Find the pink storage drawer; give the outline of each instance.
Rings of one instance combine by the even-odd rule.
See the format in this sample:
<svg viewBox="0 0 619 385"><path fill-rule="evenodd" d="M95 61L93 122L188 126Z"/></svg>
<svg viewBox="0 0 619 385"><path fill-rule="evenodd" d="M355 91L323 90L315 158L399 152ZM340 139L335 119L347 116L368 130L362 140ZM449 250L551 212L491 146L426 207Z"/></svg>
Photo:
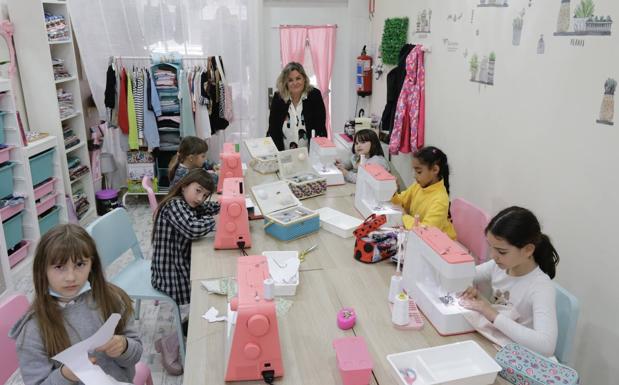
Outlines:
<svg viewBox="0 0 619 385"><path fill-rule="evenodd" d="M47 182L41 185L34 189L34 192L35 200L37 200L50 193L54 191L54 185L57 179L56 178L52 178Z"/></svg>
<svg viewBox="0 0 619 385"><path fill-rule="evenodd" d="M57 193L53 193L44 197L40 202L36 204L37 216L41 215L41 214L50 209L54 206L56 201Z"/></svg>
<svg viewBox="0 0 619 385"><path fill-rule="evenodd" d="M13 267L22 260L27 257L28 253L28 249L30 242L26 241L22 241L19 245L19 248L9 255L9 264L11 268Z"/></svg>
<svg viewBox="0 0 619 385"><path fill-rule="evenodd" d="M1 209L0 210L0 218L3 222L4 221L18 213L23 209L24 209L24 203L20 203L20 204L12 206L7 206Z"/></svg>
<svg viewBox="0 0 619 385"><path fill-rule="evenodd" d="M0 164L6 162L10 160L10 150L11 150L13 146L9 146L5 148L0 150Z"/></svg>

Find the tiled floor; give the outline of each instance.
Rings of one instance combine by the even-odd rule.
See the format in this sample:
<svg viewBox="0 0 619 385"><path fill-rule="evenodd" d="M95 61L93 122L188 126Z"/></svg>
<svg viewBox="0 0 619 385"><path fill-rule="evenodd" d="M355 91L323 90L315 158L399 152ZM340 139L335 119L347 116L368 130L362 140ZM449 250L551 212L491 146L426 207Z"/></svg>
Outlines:
<svg viewBox="0 0 619 385"><path fill-rule="evenodd" d="M161 364L160 354L155 351L154 344L155 340L174 331L174 320L171 305L163 302L156 306L154 301L142 301L140 318L136 323L141 333L141 337L144 349L142 360L148 364L151 370L155 385L173 385L182 384L182 376L168 376ZM129 197L126 203L133 222L134 228L144 254L146 258L150 258L151 252L150 236L152 227L152 217L146 197ZM33 291L32 277L30 272L16 283L16 290L25 293L32 299ZM123 264L131 260L133 254L129 252L109 268L106 272L108 276L113 276L116 271L121 268ZM5 385L23 385L21 378L17 372Z"/></svg>

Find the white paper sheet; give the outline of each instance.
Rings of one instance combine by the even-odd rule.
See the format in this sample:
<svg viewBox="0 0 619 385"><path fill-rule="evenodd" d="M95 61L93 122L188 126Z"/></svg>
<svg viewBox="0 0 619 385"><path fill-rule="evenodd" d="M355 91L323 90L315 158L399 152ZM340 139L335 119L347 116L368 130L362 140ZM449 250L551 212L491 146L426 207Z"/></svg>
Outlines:
<svg viewBox="0 0 619 385"><path fill-rule="evenodd" d="M89 351L92 351L108 342L114 334L115 329L121 317L119 313L114 313L108 319L101 327L101 328L90 337L82 341L77 343L51 358L66 365L85 385L114 385L125 384L117 381L112 377L107 375L98 365L92 363L89 359Z"/></svg>
<svg viewBox="0 0 619 385"><path fill-rule="evenodd" d="M211 306L208 310L202 317L211 323L213 322L226 321L228 317L224 316L218 316L219 313L218 310Z"/></svg>

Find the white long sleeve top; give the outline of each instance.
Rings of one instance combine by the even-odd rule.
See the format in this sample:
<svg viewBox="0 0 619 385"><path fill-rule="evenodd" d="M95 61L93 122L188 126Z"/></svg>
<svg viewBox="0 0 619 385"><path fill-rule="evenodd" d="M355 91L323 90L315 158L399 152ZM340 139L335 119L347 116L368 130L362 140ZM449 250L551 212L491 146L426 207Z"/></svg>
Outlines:
<svg viewBox="0 0 619 385"><path fill-rule="evenodd" d="M507 274L505 270L500 269L493 260L491 260L476 267L475 283L491 282L493 297L499 297L505 300L506 295L501 293L508 292L507 306L512 306L518 315L513 319L499 312L493 323L496 328L513 341L545 356L553 356L556 345L558 330L556 311L556 289L549 276L542 271L539 266L524 276L515 277Z"/></svg>

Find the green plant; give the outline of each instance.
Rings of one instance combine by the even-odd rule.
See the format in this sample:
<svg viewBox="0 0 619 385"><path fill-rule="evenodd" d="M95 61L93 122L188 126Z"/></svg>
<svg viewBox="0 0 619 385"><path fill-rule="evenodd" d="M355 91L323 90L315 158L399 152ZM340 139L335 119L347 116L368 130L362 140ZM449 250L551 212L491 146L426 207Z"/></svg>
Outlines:
<svg viewBox="0 0 619 385"><path fill-rule="evenodd" d="M477 54L473 54L469 62L471 71L476 71L478 68L479 64L479 60Z"/></svg>
<svg viewBox="0 0 619 385"><path fill-rule="evenodd" d="M490 53L489 57L489 61L495 61L496 59L496 55L494 51Z"/></svg>
<svg viewBox="0 0 619 385"><path fill-rule="evenodd" d="M381 48L383 55L383 62L386 64L394 65L398 64L399 52L406 42L407 38L409 20L406 18L393 18L385 20L385 22L381 44Z"/></svg>
<svg viewBox="0 0 619 385"><path fill-rule="evenodd" d="M581 0L580 4L577 7L575 11L574 16L576 18L588 18L593 16L594 14L595 6L593 0Z"/></svg>

